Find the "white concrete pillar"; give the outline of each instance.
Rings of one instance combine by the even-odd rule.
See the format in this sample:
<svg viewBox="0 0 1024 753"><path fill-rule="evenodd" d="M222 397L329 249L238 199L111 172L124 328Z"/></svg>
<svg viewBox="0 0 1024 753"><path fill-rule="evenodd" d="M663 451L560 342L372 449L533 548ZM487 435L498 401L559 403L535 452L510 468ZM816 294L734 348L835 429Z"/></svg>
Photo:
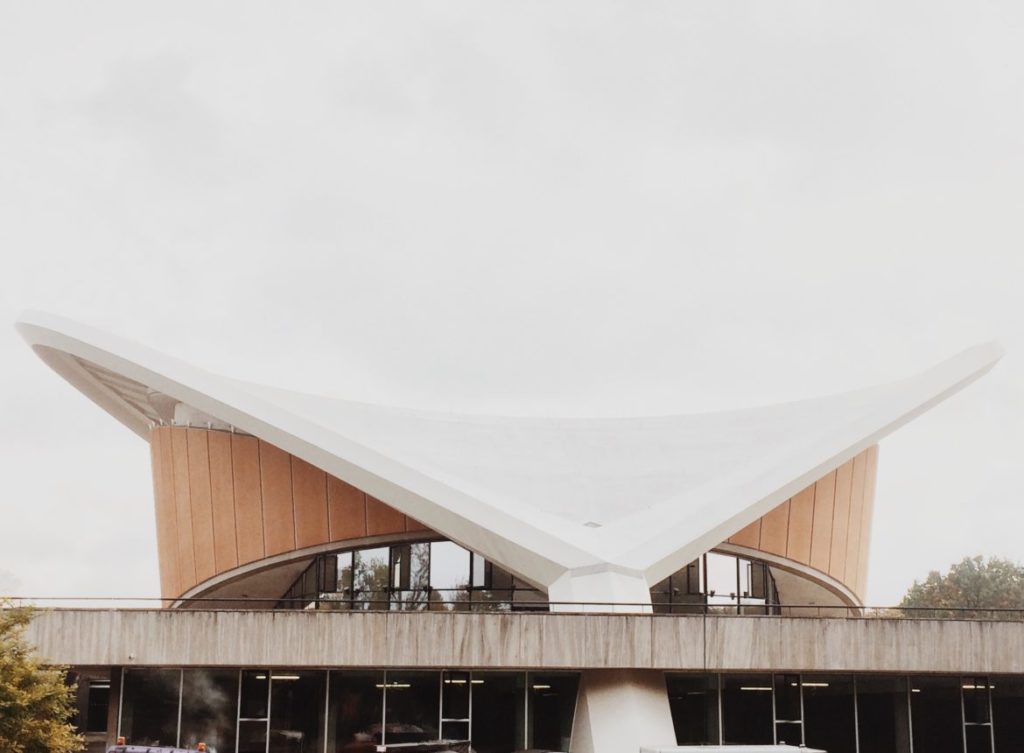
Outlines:
<svg viewBox="0 0 1024 753"><path fill-rule="evenodd" d="M635 670L611 669L607 670L588 670L581 673L579 692L573 726L571 753L638 753L640 747L673 746L676 740L669 704L664 673L657 670Z"/></svg>
<svg viewBox="0 0 1024 753"><path fill-rule="evenodd" d="M584 568L567 572L548 587L548 598L551 603L551 611L566 612L606 612L651 613L651 600L649 587L643 574L619 570Z"/></svg>

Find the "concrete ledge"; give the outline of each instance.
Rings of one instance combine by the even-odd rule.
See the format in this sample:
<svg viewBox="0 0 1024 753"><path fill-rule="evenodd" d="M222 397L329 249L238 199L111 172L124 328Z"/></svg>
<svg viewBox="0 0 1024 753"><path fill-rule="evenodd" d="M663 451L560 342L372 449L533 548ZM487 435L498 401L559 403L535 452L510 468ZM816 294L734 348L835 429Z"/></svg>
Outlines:
<svg viewBox="0 0 1024 753"><path fill-rule="evenodd" d="M985 673L1024 673L1024 622L858 618L806 618L735 616L686 616L514 613L354 612L146 610L61 610L38 611L27 636L52 662L81 666L133 665L146 666L417 667L586 669L603 668L715 671L837 671Z"/></svg>

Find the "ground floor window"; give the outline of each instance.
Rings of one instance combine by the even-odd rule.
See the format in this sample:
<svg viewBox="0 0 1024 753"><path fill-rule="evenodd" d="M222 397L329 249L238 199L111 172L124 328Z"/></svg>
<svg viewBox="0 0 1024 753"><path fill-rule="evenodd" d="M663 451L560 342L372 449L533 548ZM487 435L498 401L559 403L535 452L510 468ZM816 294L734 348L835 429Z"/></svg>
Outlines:
<svg viewBox="0 0 1024 753"><path fill-rule="evenodd" d="M578 687L578 674L566 672L494 672L397 670L179 669L126 668L121 672L117 734L126 737L128 744L194 747L203 741L211 753L311 753L376 751L377 747L446 740L453 750L470 750L480 753L513 753L517 751L563 751L569 748Z"/></svg>
<svg viewBox="0 0 1024 753"><path fill-rule="evenodd" d="M753 674L667 674L666 687L678 744L785 744L823 749L831 753L1000 753L1020 750L1024 732L1024 678L985 676L919 676L773 673Z"/></svg>

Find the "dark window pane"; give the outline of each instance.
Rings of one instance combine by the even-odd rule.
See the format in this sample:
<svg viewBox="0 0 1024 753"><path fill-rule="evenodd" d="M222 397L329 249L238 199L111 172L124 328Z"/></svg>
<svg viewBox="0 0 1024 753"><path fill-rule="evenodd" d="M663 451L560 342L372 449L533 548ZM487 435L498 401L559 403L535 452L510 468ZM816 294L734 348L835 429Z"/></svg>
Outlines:
<svg viewBox="0 0 1024 753"><path fill-rule="evenodd" d="M183 747L196 748L199 742L205 742L212 753L223 753L234 751L237 713L239 674L237 670L184 669L183 674L183 684L180 743Z"/></svg>
<svg viewBox="0 0 1024 753"><path fill-rule="evenodd" d="M910 753L910 739L907 688L907 680L901 677L887 676L858 676L856 680L857 696L858 731L861 751L875 753Z"/></svg>
<svg viewBox="0 0 1024 753"><path fill-rule="evenodd" d="M525 673L495 673L474 673L472 681L473 706L472 747L478 753L510 753L523 749L525 745L524 703Z"/></svg>
<svg viewBox="0 0 1024 753"><path fill-rule="evenodd" d="M963 753L963 728L961 716L960 679L956 677L937 677L921 676L911 678L911 714L914 750L932 753Z"/></svg>
<svg viewBox="0 0 1024 753"><path fill-rule="evenodd" d="M469 718L470 676L469 672L444 672L442 682L442 714L444 719L457 720L464 720Z"/></svg>
<svg viewBox="0 0 1024 753"><path fill-rule="evenodd" d="M382 714L384 674L378 671L341 671L335 670L330 673L330 685L328 729L328 751L373 751L375 745L382 742Z"/></svg>
<svg viewBox="0 0 1024 753"><path fill-rule="evenodd" d="M121 733L129 744L175 746L177 742L180 670L131 669L124 672L124 697L121 715Z"/></svg>
<svg viewBox="0 0 1024 753"><path fill-rule="evenodd" d="M805 742L808 747L824 749L831 753L856 753L854 702L854 685L852 676L835 675L823 676L803 675L802 680Z"/></svg>
<svg viewBox="0 0 1024 753"><path fill-rule="evenodd" d="M268 672L264 670L247 670L242 673L241 699L239 711L240 719L263 719L267 718L269 685Z"/></svg>
<svg viewBox="0 0 1024 753"><path fill-rule="evenodd" d="M551 674L529 673L529 733L528 748L540 751L568 751L578 687L578 675L565 673Z"/></svg>
<svg viewBox="0 0 1024 753"><path fill-rule="evenodd" d="M991 753L992 749L991 744L991 726L987 724L970 724L965 726L966 742L966 753Z"/></svg>
<svg viewBox="0 0 1024 753"><path fill-rule="evenodd" d="M987 724L990 720L988 677L963 677L962 687L964 714L964 721L969 724Z"/></svg>
<svg viewBox="0 0 1024 753"><path fill-rule="evenodd" d="M718 715L717 676L687 675L667 675L666 682L670 707L678 744L695 744L718 743Z"/></svg>
<svg viewBox="0 0 1024 753"><path fill-rule="evenodd" d="M239 721L239 736L238 753L265 753L267 742L267 721Z"/></svg>
<svg viewBox="0 0 1024 753"><path fill-rule="evenodd" d="M386 677L386 687L385 744L389 744L436 740L439 736L440 701L439 672L388 671Z"/></svg>
<svg viewBox="0 0 1024 753"><path fill-rule="evenodd" d="M92 679L87 681L88 685L86 689L87 697L84 732L107 732L110 695L110 679Z"/></svg>
<svg viewBox="0 0 1024 753"><path fill-rule="evenodd" d="M722 681L723 743L766 744L773 744L772 675L724 675Z"/></svg>
<svg viewBox="0 0 1024 753"><path fill-rule="evenodd" d="M322 750L323 744L322 737L326 673L322 671L293 671L275 670L271 675L271 711L269 741L269 753L304 753Z"/></svg>
<svg viewBox="0 0 1024 753"><path fill-rule="evenodd" d="M991 681L992 705L992 716L995 740L995 748L998 753L1019 751L1023 748L1024 734L1024 678L992 677Z"/></svg>
<svg viewBox="0 0 1024 753"><path fill-rule="evenodd" d="M800 679L798 675L774 675L775 699L775 721L780 722L800 722L802 718L800 698Z"/></svg>

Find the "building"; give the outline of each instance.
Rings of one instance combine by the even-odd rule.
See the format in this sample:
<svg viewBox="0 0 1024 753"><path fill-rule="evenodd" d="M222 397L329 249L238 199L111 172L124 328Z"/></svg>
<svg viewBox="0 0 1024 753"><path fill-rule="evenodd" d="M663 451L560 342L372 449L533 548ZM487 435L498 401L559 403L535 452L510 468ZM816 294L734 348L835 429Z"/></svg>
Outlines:
<svg viewBox="0 0 1024 753"><path fill-rule="evenodd" d="M133 743L206 743L219 751L363 751L444 740L443 750L616 752L675 743L802 743L834 753L939 753L1017 750L1024 735L1024 628L1006 620L887 618L862 614L880 439L990 370L1002 353L996 344L977 346L911 378L869 389L789 404L714 414L616 419L539 419L468 416L403 410L290 392L220 377L139 345L48 315L28 314L17 327L43 361L151 446L162 610L45 610L32 624L31 637L49 659L74 666L82 679L82 725L104 741L123 734Z"/></svg>

